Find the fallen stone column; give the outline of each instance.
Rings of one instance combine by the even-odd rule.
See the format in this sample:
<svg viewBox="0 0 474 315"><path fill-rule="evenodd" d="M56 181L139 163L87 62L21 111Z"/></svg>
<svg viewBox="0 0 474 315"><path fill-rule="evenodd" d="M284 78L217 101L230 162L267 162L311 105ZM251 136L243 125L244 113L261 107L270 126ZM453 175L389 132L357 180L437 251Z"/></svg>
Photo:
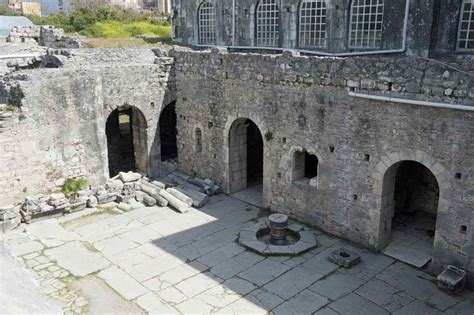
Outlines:
<svg viewBox="0 0 474 315"><path fill-rule="evenodd" d="M167 200L161 196L160 197L159 191L158 189L149 187L145 185L141 184L139 189L145 193L146 193L146 195L155 199L158 206L164 207L168 205L168 200Z"/></svg>
<svg viewBox="0 0 474 315"><path fill-rule="evenodd" d="M139 183L140 185L144 185L151 188L156 189L158 191L166 188L166 185L162 183L158 182L157 181L151 182L144 180L140 180ZM156 182L156 185L155 183Z"/></svg>
<svg viewBox="0 0 474 315"><path fill-rule="evenodd" d="M204 193L206 191L201 187L188 182L177 176L172 175L168 175L169 178L178 185L196 191Z"/></svg>
<svg viewBox="0 0 474 315"><path fill-rule="evenodd" d="M193 199L188 196L185 194L173 188L169 188L165 190L189 206L192 206L193 204Z"/></svg>
<svg viewBox="0 0 474 315"><path fill-rule="evenodd" d="M200 179L196 178L191 178L187 180L189 181L188 182L194 185L201 187L202 190L208 195L213 195L217 193L218 187L213 185L209 185L204 181Z"/></svg>
<svg viewBox="0 0 474 315"><path fill-rule="evenodd" d="M167 200L168 200L169 204L170 205L177 210L182 213L188 212L189 210L189 206L185 203L180 200L165 190L162 190L158 193Z"/></svg>
<svg viewBox="0 0 474 315"><path fill-rule="evenodd" d="M175 188L175 189L183 193L191 198L192 198L194 207L199 208L203 206L209 201L209 197L205 194L194 190L191 190L181 186L179 186Z"/></svg>

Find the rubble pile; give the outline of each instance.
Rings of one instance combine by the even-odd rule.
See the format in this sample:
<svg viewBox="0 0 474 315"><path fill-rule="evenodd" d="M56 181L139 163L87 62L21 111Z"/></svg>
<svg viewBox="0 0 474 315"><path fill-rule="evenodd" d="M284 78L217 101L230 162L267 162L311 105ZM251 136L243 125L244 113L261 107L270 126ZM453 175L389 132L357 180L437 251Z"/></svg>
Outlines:
<svg viewBox="0 0 474 315"><path fill-rule="evenodd" d="M196 178L180 172L175 172L158 180L152 180L134 172L121 172L104 185L94 189L82 189L74 196L68 197L61 193L54 193L50 195L28 196L22 204L15 206L0 207L0 223L3 231L16 227L22 222L28 223L41 218L62 215L83 210L87 207L92 208L99 206L116 208L122 211L129 211L146 206L170 207L181 213L188 212L191 207L199 208L205 205L209 200L209 196L220 193L221 189L214 180Z"/></svg>

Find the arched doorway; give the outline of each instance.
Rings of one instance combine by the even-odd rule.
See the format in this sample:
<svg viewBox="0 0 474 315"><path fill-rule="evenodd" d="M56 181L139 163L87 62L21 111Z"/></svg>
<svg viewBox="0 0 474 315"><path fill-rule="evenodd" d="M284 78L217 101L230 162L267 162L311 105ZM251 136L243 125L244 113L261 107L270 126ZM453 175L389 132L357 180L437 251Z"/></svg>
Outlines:
<svg viewBox="0 0 474 315"><path fill-rule="evenodd" d="M229 132L229 187L230 193L234 193L249 189L248 196L256 198L253 203L261 204L261 200L263 181L263 166L264 162L263 155L263 140L261 132L255 123L249 119L243 118L238 118L232 125ZM246 194L239 194L243 196Z"/></svg>
<svg viewBox="0 0 474 315"><path fill-rule="evenodd" d="M177 158L177 127L176 129L177 119L175 107L175 103L173 102L165 107L162 112L159 119L159 127L161 155L161 161L165 161Z"/></svg>
<svg viewBox="0 0 474 315"><path fill-rule="evenodd" d="M146 174L147 170L148 160L147 131L147 124L146 119L142 112L136 108L131 106L124 106L113 111L109 116L106 122L106 131L108 152L109 174L111 178L122 171L134 171Z"/></svg>
<svg viewBox="0 0 474 315"><path fill-rule="evenodd" d="M420 268L431 260L439 199L439 186L436 178L426 166L416 161L401 161L390 167L385 174L383 183L382 216L386 218L383 228L384 253Z"/></svg>

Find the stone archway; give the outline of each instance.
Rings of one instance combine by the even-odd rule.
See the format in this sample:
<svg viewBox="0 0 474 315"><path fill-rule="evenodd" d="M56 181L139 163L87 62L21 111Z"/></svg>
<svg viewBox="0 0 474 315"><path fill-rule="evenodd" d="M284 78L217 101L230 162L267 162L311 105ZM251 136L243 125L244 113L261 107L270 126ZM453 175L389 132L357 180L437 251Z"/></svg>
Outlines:
<svg viewBox="0 0 474 315"><path fill-rule="evenodd" d="M244 190L252 186L263 185L263 174L264 166L263 150L264 150L262 133L259 128L252 120L245 118L237 118L232 124L229 130L228 138L229 150L229 158L228 162L229 168L229 192L232 193Z"/></svg>
<svg viewBox="0 0 474 315"><path fill-rule="evenodd" d="M143 113L135 107L126 105L112 111L108 117L106 123L106 129L108 156L109 174L110 178L116 175L121 171L135 171L143 174L147 174L148 160L147 122Z"/></svg>
<svg viewBox="0 0 474 315"><path fill-rule="evenodd" d="M377 229L375 232L375 247L380 250L386 249L387 245L391 244L393 231L392 226L394 215L402 209L406 212L421 210L429 204L430 211L436 215L446 212L448 206L445 195L448 190L449 182L446 171L440 163L435 161L427 154L419 150L407 151L396 153L392 153L382 158L375 171L374 194L380 198L377 203L378 208L371 212L371 216L377 224ZM425 248L429 253L430 259L433 246L433 239L436 238L436 232L437 228L435 227L430 240L431 244L429 249ZM409 196L405 193L410 189ZM425 188L431 185L432 189ZM411 188L407 186L414 186L417 188ZM416 247L413 253L416 253ZM395 224L399 224L398 220Z"/></svg>

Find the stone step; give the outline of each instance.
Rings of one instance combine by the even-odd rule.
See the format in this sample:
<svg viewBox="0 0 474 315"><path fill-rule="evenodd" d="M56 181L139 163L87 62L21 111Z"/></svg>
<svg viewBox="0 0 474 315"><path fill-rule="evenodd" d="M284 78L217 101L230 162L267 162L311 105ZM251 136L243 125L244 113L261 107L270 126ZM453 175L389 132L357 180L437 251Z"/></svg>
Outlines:
<svg viewBox="0 0 474 315"><path fill-rule="evenodd" d="M7 106L7 104L0 104L0 112L6 110Z"/></svg>

